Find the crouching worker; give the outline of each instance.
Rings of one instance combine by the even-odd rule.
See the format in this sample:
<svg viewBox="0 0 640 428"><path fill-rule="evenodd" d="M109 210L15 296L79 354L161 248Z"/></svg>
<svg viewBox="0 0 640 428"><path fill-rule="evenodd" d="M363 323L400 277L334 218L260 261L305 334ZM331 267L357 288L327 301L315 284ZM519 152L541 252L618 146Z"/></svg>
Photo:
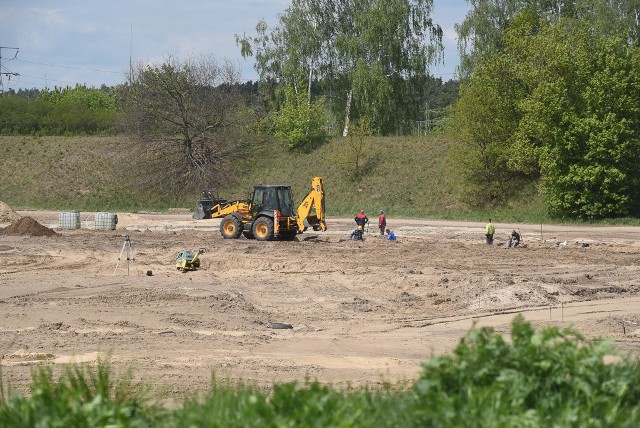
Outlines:
<svg viewBox="0 0 640 428"><path fill-rule="evenodd" d="M517 231L513 230L508 241L508 247L510 248L518 246L520 244L521 238L520 234Z"/></svg>
<svg viewBox="0 0 640 428"><path fill-rule="evenodd" d="M396 237L394 231L386 228L387 240L392 241L396 241Z"/></svg>
<svg viewBox="0 0 640 428"><path fill-rule="evenodd" d="M360 224L357 228L352 231L350 238L352 240L363 240L363 226L360 226Z"/></svg>

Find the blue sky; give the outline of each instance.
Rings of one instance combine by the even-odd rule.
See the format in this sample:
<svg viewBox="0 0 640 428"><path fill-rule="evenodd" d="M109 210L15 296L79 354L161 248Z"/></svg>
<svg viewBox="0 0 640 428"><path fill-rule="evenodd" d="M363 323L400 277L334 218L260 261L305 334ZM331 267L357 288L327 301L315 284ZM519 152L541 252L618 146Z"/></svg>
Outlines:
<svg viewBox="0 0 640 428"><path fill-rule="evenodd" d="M15 50L4 48L0 51L2 72L20 73L18 77L2 75L2 89L37 88L60 86L74 86L78 83L93 87L123 83L130 57L135 61L152 62L161 61L168 55L184 58L190 55L210 54L219 59L228 58L240 64L243 80L256 80L252 60L243 60L235 43L234 33L254 34L257 21L264 18L270 26L277 22L277 15L286 9L290 0L92 0L0 0L0 46L20 48L14 60ZM442 26L445 34L445 64L434 68L433 74L447 80L453 78L458 62L454 24L463 20L469 8L465 0L434 0L433 20Z"/></svg>

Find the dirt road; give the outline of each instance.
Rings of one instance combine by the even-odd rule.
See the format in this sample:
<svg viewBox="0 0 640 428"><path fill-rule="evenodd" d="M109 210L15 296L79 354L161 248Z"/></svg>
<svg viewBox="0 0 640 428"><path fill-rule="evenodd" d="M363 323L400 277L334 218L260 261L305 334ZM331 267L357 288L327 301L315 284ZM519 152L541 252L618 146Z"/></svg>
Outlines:
<svg viewBox="0 0 640 428"><path fill-rule="evenodd" d="M110 355L116 369L133 365L137 374L152 384L167 387L167 396L176 398L208 385L213 370L219 378L241 379L262 386L309 377L338 386L370 384L416 378L422 363L432 355L451 351L461 336L474 324L493 326L506 334L516 312L537 325L573 325L587 337L608 336L615 340L622 350L640 354L640 229L631 227L584 227L496 224L496 245L483 245L483 224L390 219L389 225L400 238L393 244L371 233L364 242L347 240L353 225L351 219L328 219L329 231L305 233L297 242L258 242L254 240L223 240L218 233L219 220L192 221L189 214L120 214L116 231L89 230L84 222L80 230L58 230L58 212L19 212L56 231L56 236L0 235L0 352L5 382L25 392L33 364L95 361L99 355ZM201 271L184 273L175 270L174 257L179 250L206 248ZM525 246L511 250L502 246L512 228L521 229ZM127 250L115 270L127 234L131 239L133 260L126 260ZM274 322L291 324L291 329L270 329ZM80 214L84 221L91 213Z"/></svg>

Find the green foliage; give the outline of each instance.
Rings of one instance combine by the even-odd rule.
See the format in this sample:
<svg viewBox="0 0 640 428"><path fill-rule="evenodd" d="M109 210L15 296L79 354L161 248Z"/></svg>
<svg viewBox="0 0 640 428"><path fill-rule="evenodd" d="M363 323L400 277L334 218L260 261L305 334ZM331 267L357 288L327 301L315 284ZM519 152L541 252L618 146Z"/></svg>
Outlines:
<svg viewBox="0 0 640 428"><path fill-rule="evenodd" d="M161 412L150 407L147 395L148 391L132 382L130 373L123 376L117 381L114 380L110 365L107 361L99 361L96 368L79 365L66 366L60 378L55 380L52 366L39 366L32 371L31 397L27 398L14 393L0 402L0 426L7 427L102 427L108 426L131 427L152 427L154 418L160 416Z"/></svg>
<svg viewBox="0 0 640 428"><path fill-rule="evenodd" d="M163 409L149 405L148 391L132 383L130 373L115 383L109 366L101 361L95 369L82 366L67 366L59 380L54 380L50 365L34 369L31 398L14 394L0 401L0 423L4 427L66 427L70 426L169 427L435 427L464 426L533 427L549 426L630 427L640 424L640 412L637 406L640 395L640 363L636 360L617 357L611 343L605 340L588 341L572 328L547 327L536 330L519 315L513 320L510 340L506 340L490 328L474 328L463 337L451 355L437 356L424 363L421 376L413 383L385 384L374 390L365 387L341 391L316 381L294 382L274 385L269 393L248 385L221 383L213 376L210 391L201 398L195 393L176 409Z"/></svg>
<svg viewBox="0 0 640 428"><path fill-rule="evenodd" d="M425 94L429 65L439 60L442 53L442 29L430 19L433 0L294 0L280 17L277 27L269 28L263 20L256 25L256 36L235 35L243 56L255 56L257 70L263 87L270 91L269 100L278 102L274 92L280 88L272 82L283 82L283 86L306 87L308 97L313 93L313 85L322 85L323 94L333 99L330 105L334 117L344 117L346 111L345 124L351 118L367 117L377 133L386 134L397 132L409 121L416 120L423 105L421 99ZM352 94L354 107L350 103Z"/></svg>
<svg viewBox="0 0 640 428"><path fill-rule="evenodd" d="M640 109L636 101L640 98L640 49L627 45L623 36L602 37L594 33L585 25L571 22L541 30L534 36L523 36L530 33L529 26L514 30L512 52L518 52L520 72L530 88L528 96L519 106L523 116L515 136L519 146L538 155L538 162L543 179L541 189L552 215L590 219L596 218L635 215L639 214L640 194L637 189L640 184L640 173L635 166L640 160ZM539 66L543 60L545 67Z"/></svg>
<svg viewBox="0 0 640 428"><path fill-rule="evenodd" d="M335 161L344 168L351 180L357 181L362 179L373 167L375 159L372 155L372 150L370 137L371 133L371 127L369 123L366 119L362 118L351 126L351 131L341 146L335 157Z"/></svg>
<svg viewBox="0 0 640 428"><path fill-rule="evenodd" d="M304 386L296 382L291 383L274 385L272 393L270 397L249 387L240 386L236 388L230 387L221 388L214 385L212 390L202 403L196 400L188 400L183 408L175 413L171 426L243 427L348 427L393 426L406 418L388 405L396 400L390 393L384 391L372 393L362 390L351 393L342 393L317 382L305 382Z"/></svg>
<svg viewBox="0 0 640 428"><path fill-rule="evenodd" d="M499 56L485 62L476 70L474 78L462 85L459 99L448 122L458 142L453 152L456 171L465 181L466 200L473 206L481 206L488 204L504 203L520 190L524 181L522 175L523 168L513 170L511 163L515 150L513 146L513 134L520 119L517 104L523 95L521 87L515 83L516 78L509 68L509 63ZM519 159L525 158L520 154Z"/></svg>
<svg viewBox="0 0 640 428"><path fill-rule="evenodd" d="M282 140L289 149L305 149L312 147L326 138L326 131L328 119L328 114L325 105L324 98L320 98L312 102L310 102L305 93L296 93L292 87L285 90L285 101L283 107L278 111L273 114L274 135Z"/></svg>
<svg viewBox="0 0 640 428"><path fill-rule="evenodd" d="M52 90L44 90L40 92L39 99L55 104L77 104L82 106L91 111L114 111L116 107L116 90L112 88L93 89L77 84L75 88L66 87L61 89L57 87Z"/></svg>
<svg viewBox="0 0 640 428"><path fill-rule="evenodd" d="M529 14L540 22L556 22L563 19L588 22L596 35L610 35L622 32L629 34L629 39L636 42L640 41L640 27L637 22L639 10L637 0L619 0L613 1L591 0L495 0L491 1L481 0L466 0L470 5L470 10L463 21L455 26L458 36L458 48L461 63L459 69L462 76L470 77L477 66L490 56L503 54L507 46L505 38L506 32L518 15L524 12Z"/></svg>
<svg viewBox="0 0 640 428"><path fill-rule="evenodd" d="M464 86L452 120L460 135L459 171L469 185L469 190L481 189L483 179L486 186L480 202L494 202L497 198L492 189L502 192L520 187L513 184L541 177L541 191L550 214L555 217L588 219L635 215L640 212L640 173L635 166L640 158L640 111L635 100L640 98L640 49L628 43L628 35L595 32L594 27L600 16L585 22L562 18L553 22L542 21L530 8L512 18L501 40L504 45L501 53L485 57L476 67L474 74Z"/></svg>
<svg viewBox="0 0 640 428"><path fill-rule="evenodd" d="M564 426L634 426L640 422L640 413L636 407L639 394L640 366L636 360L622 363L606 363L604 358L613 354L610 342L600 340L592 342L586 340L571 328L562 329L551 327L537 331L519 315L512 323L511 344L489 328L472 329L455 349L454 355L437 357L426 363L420 380L415 383L416 407L412 410L420 426L467 426L470 420L476 426L511 426L515 427Z"/></svg>
<svg viewBox="0 0 640 428"><path fill-rule="evenodd" d="M0 122L2 126L0 133L4 135L90 135L111 133L113 129L116 111L115 106L115 88L91 89L79 85L74 88L58 88L40 91L38 97L33 99L16 95L8 95L0 97Z"/></svg>

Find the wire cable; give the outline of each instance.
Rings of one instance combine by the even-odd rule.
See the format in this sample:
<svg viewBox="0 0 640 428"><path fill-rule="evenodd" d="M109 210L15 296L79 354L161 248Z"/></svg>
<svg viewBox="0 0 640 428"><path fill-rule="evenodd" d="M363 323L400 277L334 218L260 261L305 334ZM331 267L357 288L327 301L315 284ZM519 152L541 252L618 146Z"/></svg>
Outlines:
<svg viewBox="0 0 640 428"><path fill-rule="evenodd" d="M91 68L85 67L78 67L62 65L51 64L32 61L23 60L19 59L15 59L15 61L31 64L47 66L54 67L69 69L89 71L95 72L99 72L117 74L121 74L121 71L105 70Z"/></svg>

